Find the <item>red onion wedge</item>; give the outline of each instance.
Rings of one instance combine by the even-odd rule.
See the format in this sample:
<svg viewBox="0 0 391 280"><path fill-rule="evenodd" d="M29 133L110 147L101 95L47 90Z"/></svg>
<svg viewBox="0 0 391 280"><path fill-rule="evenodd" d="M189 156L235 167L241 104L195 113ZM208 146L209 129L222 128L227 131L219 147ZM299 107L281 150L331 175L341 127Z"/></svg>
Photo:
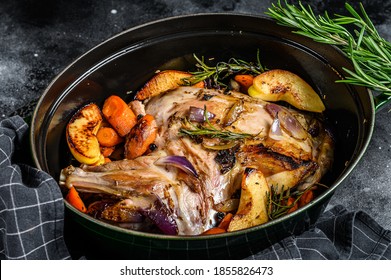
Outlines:
<svg viewBox="0 0 391 280"><path fill-rule="evenodd" d="M158 159L155 163L155 165L170 165L180 169L188 174L198 178L198 174L193 165L188 161L186 157L182 156L168 156Z"/></svg>
<svg viewBox="0 0 391 280"><path fill-rule="evenodd" d="M241 100L239 100L233 104L226 116L225 125L225 126L229 126L233 124L238 118L241 113L242 113L244 109L243 106L243 101Z"/></svg>
<svg viewBox="0 0 391 280"><path fill-rule="evenodd" d="M278 118L279 121L281 126L287 134L294 138L298 140L302 140L306 139L308 135L307 134L305 130L298 120L287 109L278 105L271 103L264 105L266 109L272 117L276 120Z"/></svg>
<svg viewBox="0 0 391 280"><path fill-rule="evenodd" d="M155 198L157 198L149 209L140 209L140 212L151 220L164 234L171 235L177 235L178 231L177 225L173 217L171 212L161 200L157 197Z"/></svg>
<svg viewBox="0 0 391 280"><path fill-rule="evenodd" d="M226 200L218 204L214 207L216 211L223 212L230 212L234 211L238 209L239 201L239 199L231 199L233 198Z"/></svg>
<svg viewBox="0 0 391 280"><path fill-rule="evenodd" d="M280 124L280 121L278 117L278 114L276 114L276 116L274 119L270 129L269 132L268 136L273 139L278 141L281 140L283 135L282 132Z"/></svg>
<svg viewBox="0 0 391 280"><path fill-rule="evenodd" d="M189 121L195 122L199 122L200 123L206 121L205 114L205 109L192 106L190 106L189 113ZM208 111L206 111L208 120L212 119L216 116L214 114Z"/></svg>
<svg viewBox="0 0 391 280"><path fill-rule="evenodd" d="M178 231L176 222L173 217L173 213L169 209L158 196L153 194L145 196L135 196L121 201L117 204L123 210L128 210L126 217L130 216L133 210L132 216L133 220L123 220L120 222L131 222L138 223L143 222L142 217L147 217L155 225L165 234L170 235L176 235Z"/></svg>

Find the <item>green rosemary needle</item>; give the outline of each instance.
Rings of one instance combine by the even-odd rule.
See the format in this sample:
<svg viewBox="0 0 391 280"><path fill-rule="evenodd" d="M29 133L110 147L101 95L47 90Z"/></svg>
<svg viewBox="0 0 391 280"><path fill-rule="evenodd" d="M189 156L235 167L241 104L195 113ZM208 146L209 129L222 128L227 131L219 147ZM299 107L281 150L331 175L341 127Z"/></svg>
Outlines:
<svg viewBox="0 0 391 280"><path fill-rule="evenodd" d="M197 136L204 136L212 138L217 138L225 140L239 140L249 138L254 136L250 134L241 133L237 133L225 130L220 130L213 127L207 126L201 125L203 126L194 126L193 129L187 129L181 128L179 131L179 135L184 136L196 137Z"/></svg>
<svg viewBox="0 0 391 280"><path fill-rule="evenodd" d="M194 53L194 57L196 61L196 66L198 70L190 73L194 75L188 78L184 78L183 81L185 85L192 85L210 78L213 87L221 87L219 86L227 87L223 82L223 80L231 76L231 75L239 73L244 74L252 74L257 75L263 73L267 69L260 63L259 53L259 49L257 52L257 63L247 62L243 60L234 58L230 58L227 62L219 62L214 66L208 66L205 62L203 56L200 60Z"/></svg>
<svg viewBox="0 0 391 280"><path fill-rule="evenodd" d="M346 2L345 7L351 16L334 15L333 19L327 14L315 16L310 6L306 8L299 2L298 7L288 4L286 0L283 5L280 0L265 12L280 24L297 29L296 33L311 38L315 41L336 46L352 61L355 72L345 68L344 69L349 76L345 79L336 81L350 84L368 87L373 90L381 92L391 98L391 44L380 36L367 14L362 4L360 2L360 14L350 5Z"/></svg>
<svg viewBox="0 0 391 280"><path fill-rule="evenodd" d="M189 129L182 128L178 131L180 136L187 136L191 137L204 136L212 138L216 138L233 141L238 140L254 137L255 136L250 134L244 133L237 133L226 130L219 129L213 126L210 122L208 116L208 112L205 105L204 110L204 114L205 124L201 124L197 125L185 119L187 126L191 126L193 128Z"/></svg>
<svg viewBox="0 0 391 280"><path fill-rule="evenodd" d="M290 189L285 190L278 193L275 191L279 188L277 187L272 186L271 189L271 194L269 195L269 199L267 205L269 219L272 220L276 219L283 216L287 214L289 210L297 204L300 198L305 191L300 192L296 191L292 193ZM289 205L287 205L287 202L290 197L294 197L296 199Z"/></svg>

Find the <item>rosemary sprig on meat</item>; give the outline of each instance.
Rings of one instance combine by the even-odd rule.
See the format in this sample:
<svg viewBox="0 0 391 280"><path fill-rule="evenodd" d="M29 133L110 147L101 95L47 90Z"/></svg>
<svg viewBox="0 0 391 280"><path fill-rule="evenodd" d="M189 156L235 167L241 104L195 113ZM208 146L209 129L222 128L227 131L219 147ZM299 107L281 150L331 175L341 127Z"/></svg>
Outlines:
<svg viewBox="0 0 391 280"><path fill-rule="evenodd" d="M238 133L226 130L219 129L212 125L209 120L208 115L209 115L205 106L204 108L204 117L205 121L201 124L195 124L191 122L186 119L185 122L185 126L189 126L192 128L188 129L184 128L180 128L179 133L180 136L188 136L193 137L205 136L211 138L217 138L225 140L233 141L238 140L254 137L255 136L250 134L244 133Z"/></svg>
<svg viewBox="0 0 391 280"><path fill-rule="evenodd" d="M268 215L270 220L273 220L285 215L294 205L293 203L290 205L285 205L288 203L286 203L288 199L291 195L290 193L290 189L283 191L279 194L277 194L276 189L278 189L272 186L270 190L270 194L268 194L269 198L266 209L268 209Z"/></svg>
<svg viewBox="0 0 391 280"><path fill-rule="evenodd" d="M373 90L381 92L385 94L387 100L391 99L391 44L380 36L367 14L362 4L360 2L360 11L361 15L350 5L346 3L345 8L352 16L334 15L334 19L327 14L316 16L309 5L307 9L299 2L298 7L288 4L286 0L284 4L279 0L277 4L273 4L266 14L270 16L280 24L297 29L296 33L311 38L315 41L336 46L352 61L355 71L344 68L344 71L351 76L337 82L340 82L367 87Z"/></svg>
<svg viewBox="0 0 391 280"><path fill-rule="evenodd" d="M296 206L300 198L304 193L306 191L300 191L302 192L296 191L292 193L291 194L291 189L288 189L279 193L278 194L276 190L279 188L272 186L270 191L271 193L269 196L269 200L267 206L269 219L272 220L276 219L283 216L287 214L290 209ZM288 199L291 198L295 198L292 202L288 204Z"/></svg>
<svg viewBox="0 0 391 280"><path fill-rule="evenodd" d="M179 132L180 136L189 136L191 137L204 136L212 138L219 138L225 140L239 140L248 138L253 137L253 135L244 133L237 133L226 130L220 130L212 126L198 125L199 126L192 124L193 128L194 129L187 129L181 128Z"/></svg>
<svg viewBox="0 0 391 280"><path fill-rule="evenodd" d="M252 74L257 75L262 73L268 70L261 64L259 56L259 49L257 52L257 63L247 62L243 60L235 58L231 58L226 62L217 62L215 66L209 66L205 63L204 58L205 57L199 58L194 54L194 57L196 61L196 66L198 70L193 72L189 72L194 75L188 78L184 78L183 81L185 85L192 85L205 80L210 79L211 87L218 88L227 86L223 81L233 75L238 73L245 74Z"/></svg>

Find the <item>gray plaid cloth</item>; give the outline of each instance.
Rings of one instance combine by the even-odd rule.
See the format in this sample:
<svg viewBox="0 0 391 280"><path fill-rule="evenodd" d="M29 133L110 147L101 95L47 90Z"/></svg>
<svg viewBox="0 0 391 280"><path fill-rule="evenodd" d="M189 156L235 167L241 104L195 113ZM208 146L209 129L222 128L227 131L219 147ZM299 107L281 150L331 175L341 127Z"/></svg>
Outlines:
<svg viewBox="0 0 391 280"><path fill-rule="evenodd" d="M317 260L391 260L391 231L384 229L372 219L369 215L362 211L354 212L348 212L342 205L337 205L323 213L315 224L313 228L305 232L298 236L291 236L273 245L269 248L250 257L249 259L292 259Z"/></svg>
<svg viewBox="0 0 391 280"><path fill-rule="evenodd" d="M0 122L0 245L0 259L71 259L63 237L64 221L64 207L60 190L55 180L47 174L28 165L15 162L18 156L28 157L25 141L28 127L21 117L14 116ZM383 229L370 216L363 212L348 212L343 206L335 206L322 214L314 226L309 230L298 236L291 236L252 256L248 259L356 259L391 259L391 231Z"/></svg>
<svg viewBox="0 0 391 280"><path fill-rule="evenodd" d="M28 133L28 127L22 118L15 116L0 122L0 229L0 259L65 259L70 258L63 236L64 214L64 206L60 190L55 180L47 174L25 164L17 164L12 161L16 156L23 157L29 157L29 147L25 147L25 139Z"/></svg>

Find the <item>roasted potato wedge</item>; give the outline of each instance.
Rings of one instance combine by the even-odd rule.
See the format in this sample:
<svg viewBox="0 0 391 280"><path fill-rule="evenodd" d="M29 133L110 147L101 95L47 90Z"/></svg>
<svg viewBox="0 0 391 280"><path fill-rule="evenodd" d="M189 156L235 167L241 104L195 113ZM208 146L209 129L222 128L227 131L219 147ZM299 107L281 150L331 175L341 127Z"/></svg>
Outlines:
<svg viewBox="0 0 391 280"><path fill-rule="evenodd" d="M97 139L96 134L102 122L102 115L98 105L91 103L82 108L73 115L66 128L66 138L70 151L77 161L89 165L95 165L104 163L104 158L101 153L99 144Z"/></svg>
<svg viewBox="0 0 391 280"><path fill-rule="evenodd" d="M262 172L254 168L247 167L244 172L241 184L241 194L238 209L231 221L227 230L229 232L244 229L265 223L269 220L268 215L267 207L270 194L270 189L266 180Z"/></svg>
<svg viewBox="0 0 391 280"><path fill-rule="evenodd" d="M255 98L259 98L266 101L284 101L299 109L314 112L323 112L325 108L324 104L319 96L308 83L294 73L285 70L277 69L267 71L255 77L253 81L253 85L248 89L248 94Z"/></svg>
<svg viewBox="0 0 391 280"><path fill-rule="evenodd" d="M184 78L188 78L192 76L190 73L177 70L166 70L158 73L148 81L140 91L138 91L135 97L138 100L144 100L168 91L173 90L179 87L184 85L183 80ZM200 82L192 86L203 88L205 83Z"/></svg>

